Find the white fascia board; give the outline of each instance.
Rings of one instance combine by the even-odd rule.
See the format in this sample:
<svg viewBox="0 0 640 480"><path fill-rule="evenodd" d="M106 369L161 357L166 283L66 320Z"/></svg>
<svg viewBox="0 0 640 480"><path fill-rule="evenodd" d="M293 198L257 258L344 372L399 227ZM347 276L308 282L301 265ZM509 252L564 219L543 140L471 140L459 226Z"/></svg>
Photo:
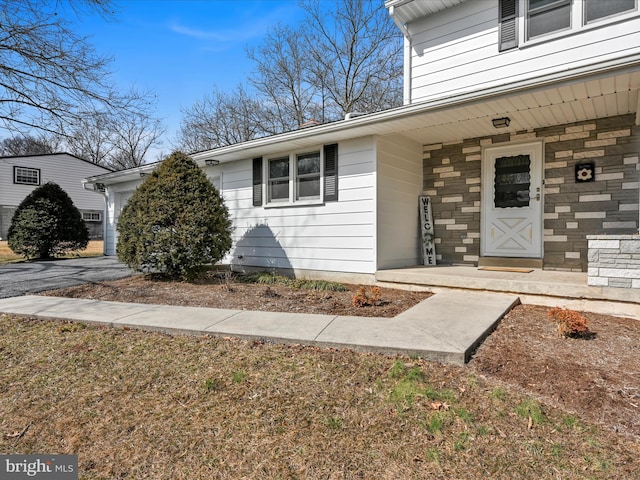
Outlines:
<svg viewBox="0 0 640 480"><path fill-rule="evenodd" d="M114 184L134 180L151 172L155 169L160 162L155 162L153 163L144 165L130 169L125 170L121 170L93 176L83 179L82 184L89 184L102 183L106 185Z"/></svg>

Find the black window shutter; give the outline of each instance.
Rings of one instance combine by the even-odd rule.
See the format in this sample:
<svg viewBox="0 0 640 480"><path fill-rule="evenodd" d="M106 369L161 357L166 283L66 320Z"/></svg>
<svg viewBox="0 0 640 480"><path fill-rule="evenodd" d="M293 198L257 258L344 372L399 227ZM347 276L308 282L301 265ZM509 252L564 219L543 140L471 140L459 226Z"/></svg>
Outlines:
<svg viewBox="0 0 640 480"><path fill-rule="evenodd" d="M518 46L517 23L517 10L518 0L499 0L499 51L510 49Z"/></svg>
<svg viewBox="0 0 640 480"><path fill-rule="evenodd" d="M324 159L325 163L324 168L324 202L338 201L338 144L324 145Z"/></svg>
<svg viewBox="0 0 640 480"><path fill-rule="evenodd" d="M262 157L258 157L253 159L253 179L252 183L253 189L253 206L262 206Z"/></svg>

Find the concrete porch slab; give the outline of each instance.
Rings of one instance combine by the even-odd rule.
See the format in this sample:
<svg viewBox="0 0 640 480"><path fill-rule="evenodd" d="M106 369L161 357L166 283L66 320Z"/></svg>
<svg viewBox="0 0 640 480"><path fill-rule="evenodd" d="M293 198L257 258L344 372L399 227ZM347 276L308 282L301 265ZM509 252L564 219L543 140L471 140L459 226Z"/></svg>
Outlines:
<svg viewBox="0 0 640 480"><path fill-rule="evenodd" d="M432 267L411 267L376 271L376 281L386 283L421 285L427 287L436 287L500 292L533 296L553 297L560 298L635 303L640 304L640 290L616 288L594 287L587 286L587 272L568 272L534 269L529 273L521 273L480 270L473 266L436 266Z"/></svg>

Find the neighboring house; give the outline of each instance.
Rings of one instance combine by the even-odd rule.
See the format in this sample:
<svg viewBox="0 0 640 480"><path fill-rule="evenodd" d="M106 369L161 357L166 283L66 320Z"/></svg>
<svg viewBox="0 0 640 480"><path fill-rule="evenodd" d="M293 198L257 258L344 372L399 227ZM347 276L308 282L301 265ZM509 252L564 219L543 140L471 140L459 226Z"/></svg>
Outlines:
<svg viewBox="0 0 640 480"><path fill-rule="evenodd" d="M0 240L6 240L13 215L18 205L37 187L48 182L53 182L59 185L71 198L74 204L80 211L87 225L92 239L103 239L105 202L103 196L99 195L92 191L88 191L83 188L82 179L88 176L103 174L112 171L67 153L50 154L0 157Z"/></svg>
<svg viewBox="0 0 640 480"><path fill-rule="evenodd" d="M321 276L323 272L373 275L377 270L421 264L421 238L417 197L428 194L432 201L438 263L475 265L497 263L576 271L587 270L587 234L638 233L639 162L640 14L636 0L604 2L596 0L440 0L436 1L388 0L385 6L405 37L405 106L194 154L194 158L220 188L234 220L234 246L226 261L238 267L290 269L301 275ZM117 215L150 166L88 178L87 183L106 189L108 211L104 253L115 254Z"/></svg>

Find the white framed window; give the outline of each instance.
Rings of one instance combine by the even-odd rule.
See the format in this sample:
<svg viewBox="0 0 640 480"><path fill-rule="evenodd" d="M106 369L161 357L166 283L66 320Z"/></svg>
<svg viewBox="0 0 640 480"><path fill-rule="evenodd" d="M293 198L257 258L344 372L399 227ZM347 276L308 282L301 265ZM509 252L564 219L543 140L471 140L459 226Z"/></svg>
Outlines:
<svg viewBox="0 0 640 480"><path fill-rule="evenodd" d="M14 184L34 185L36 186L40 185L40 169L30 168L26 167L22 167L14 166Z"/></svg>
<svg viewBox="0 0 640 480"><path fill-rule="evenodd" d="M635 17L640 15L638 8L638 0L499 0L499 52L522 46L544 42L589 29ZM522 10L522 14L517 13Z"/></svg>
<svg viewBox="0 0 640 480"><path fill-rule="evenodd" d="M82 212L82 219L86 222L99 222L102 220L102 216L100 212Z"/></svg>
<svg viewBox="0 0 640 480"><path fill-rule="evenodd" d="M571 29L571 14L572 0L527 0L526 5L526 30L528 39L564 30Z"/></svg>
<svg viewBox="0 0 640 480"><path fill-rule="evenodd" d="M329 144L317 149L294 152L287 155L280 155L272 157L258 157L252 159L252 202L254 206L279 206L312 205L338 201L338 144ZM266 202L262 199L266 196Z"/></svg>
<svg viewBox="0 0 640 480"><path fill-rule="evenodd" d="M321 155L319 150L317 152L297 154L295 164L295 196L296 200L312 200L321 198L321 191L320 187L321 181Z"/></svg>
<svg viewBox="0 0 640 480"><path fill-rule="evenodd" d="M267 159L267 183L268 203L291 203L307 201L319 201L321 197L320 185L322 172L321 165L321 152L317 151L297 153L275 158Z"/></svg>
<svg viewBox="0 0 640 480"><path fill-rule="evenodd" d="M291 163L288 155L287 157L283 157L268 159L267 178L268 203L277 202L288 202L290 198L290 189L289 180L291 175L290 168Z"/></svg>

